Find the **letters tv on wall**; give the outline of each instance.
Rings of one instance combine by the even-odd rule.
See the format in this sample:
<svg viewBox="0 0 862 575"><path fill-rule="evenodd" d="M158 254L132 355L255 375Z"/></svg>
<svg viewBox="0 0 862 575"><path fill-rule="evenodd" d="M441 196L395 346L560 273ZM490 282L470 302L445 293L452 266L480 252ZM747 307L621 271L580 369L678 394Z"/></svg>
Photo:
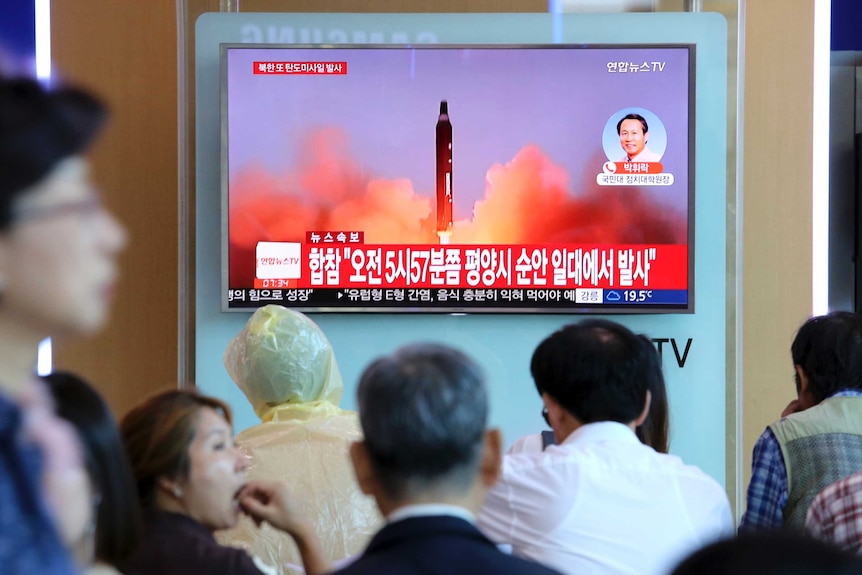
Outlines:
<svg viewBox="0 0 862 575"><path fill-rule="evenodd" d="M385 46L265 46L222 45L223 310L234 310L276 303L307 311L544 312L693 312L694 164L694 47L689 45Z"/></svg>

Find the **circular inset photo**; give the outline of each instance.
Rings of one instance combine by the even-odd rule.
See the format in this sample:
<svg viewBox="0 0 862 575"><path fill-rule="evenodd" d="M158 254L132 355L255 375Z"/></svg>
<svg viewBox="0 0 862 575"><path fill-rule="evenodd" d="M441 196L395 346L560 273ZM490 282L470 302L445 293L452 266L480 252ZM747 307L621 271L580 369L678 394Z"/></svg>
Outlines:
<svg viewBox="0 0 862 575"><path fill-rule="evenodd" d="M608 119L603 132L602 142L604 151L609 160L613 162L660 162L667 146L667 134L664 126L660 119L653 113L643 108L635 107L621 109Z"/></svg>

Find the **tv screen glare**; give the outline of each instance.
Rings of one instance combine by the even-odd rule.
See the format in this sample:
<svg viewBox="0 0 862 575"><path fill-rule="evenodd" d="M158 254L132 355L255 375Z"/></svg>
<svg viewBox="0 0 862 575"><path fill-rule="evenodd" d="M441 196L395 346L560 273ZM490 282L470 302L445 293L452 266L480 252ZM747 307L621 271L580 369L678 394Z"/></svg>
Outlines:
<svg viewBox="0 0 862 575"><path fill-rule="evenodd" d="M222 103L222 310L241 310L275 303L310 312L504 312L597 313L692 312L694 259L694 45L559 45L287 46L226 44L221 47Z"/></svg>

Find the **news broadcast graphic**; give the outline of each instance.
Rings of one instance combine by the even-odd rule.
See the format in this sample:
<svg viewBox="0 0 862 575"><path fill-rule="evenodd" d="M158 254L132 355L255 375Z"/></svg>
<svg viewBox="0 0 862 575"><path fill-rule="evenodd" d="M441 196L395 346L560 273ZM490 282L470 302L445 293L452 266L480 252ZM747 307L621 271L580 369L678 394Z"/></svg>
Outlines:
<svg viewBox="0 0 862 575"><path fill-rule="evenodd" d="M694 48L688 45L408 46L296 47L222 44L223 196L223 310L235 310L277 303L306 311L551 312L693 312Z"/></svg>

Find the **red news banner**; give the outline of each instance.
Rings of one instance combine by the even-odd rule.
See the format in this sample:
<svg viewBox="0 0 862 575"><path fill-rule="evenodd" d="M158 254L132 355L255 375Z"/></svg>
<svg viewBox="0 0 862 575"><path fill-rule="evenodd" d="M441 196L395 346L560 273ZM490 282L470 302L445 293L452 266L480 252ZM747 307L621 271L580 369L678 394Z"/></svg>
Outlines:
<svg viewBox="0 0 862 575"><path fill-rule="evenodd" d="M300 277L288 279L255 279L255 288L478 288L615 288L688 289L688 251L685 245L485 245L333 245L304 243L301 248Z"/></svg>

